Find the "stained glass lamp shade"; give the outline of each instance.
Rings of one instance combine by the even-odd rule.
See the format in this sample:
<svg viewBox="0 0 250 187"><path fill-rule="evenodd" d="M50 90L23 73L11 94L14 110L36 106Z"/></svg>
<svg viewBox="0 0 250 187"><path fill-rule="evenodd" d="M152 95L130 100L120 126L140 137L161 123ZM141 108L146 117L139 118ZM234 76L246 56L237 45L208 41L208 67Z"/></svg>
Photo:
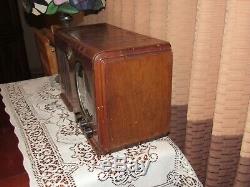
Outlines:
<svg viewBox="0 0 250 187"><path fill-rule="evenodd" d="M77 13L81 11L92 10L99 10L105 7L105 0L22 0L23 4L23 6L25 9L27 13L31 13L35 15L39 15L43 14L50 15L58 13L58 12L63 13L69 14L73 14Z"/></svg>

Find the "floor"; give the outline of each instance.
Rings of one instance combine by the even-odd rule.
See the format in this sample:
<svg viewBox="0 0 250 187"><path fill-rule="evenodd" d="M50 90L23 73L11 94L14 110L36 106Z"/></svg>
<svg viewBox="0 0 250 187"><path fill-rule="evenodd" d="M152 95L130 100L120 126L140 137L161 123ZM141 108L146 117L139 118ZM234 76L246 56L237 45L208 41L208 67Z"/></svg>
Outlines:
<svg viewBox="0 0 250 187"><path fill-rule="evenodd" d="M24 187L29 186L29 179L27 174L23 166L23 159L22 155L17 146L18 144L18 140L14 133L14 127L10 124L8 115L5 111L4 109L4 105L2 101L2 97L0 94L0 186L17 187Z"/></svg>

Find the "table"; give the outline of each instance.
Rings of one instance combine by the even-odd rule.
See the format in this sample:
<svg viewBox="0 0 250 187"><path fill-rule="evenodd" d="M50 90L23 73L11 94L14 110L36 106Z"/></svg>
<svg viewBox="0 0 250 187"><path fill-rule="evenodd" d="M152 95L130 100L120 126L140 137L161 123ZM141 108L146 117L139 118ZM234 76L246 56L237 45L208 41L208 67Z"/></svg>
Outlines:
<svg viewBox="0 0 250 187"><path fill-rule="evenodd" d="M85 138L75 122L73 113L69 112L60 98L60 86L55 80L55 76L51 76L19 82L0 85L1 92L6 111L10 116L10 122L15 128L15 133L19 141L18 147L22 154L23 158L23 166L28 174L30 186L85 186L121 186L134 187L141 186L145 187L180 186L202 186L190 164L182 153L169 137L165 137L157 140L146 143L111 154L99 156L95 154L92 148Z"/></svg>

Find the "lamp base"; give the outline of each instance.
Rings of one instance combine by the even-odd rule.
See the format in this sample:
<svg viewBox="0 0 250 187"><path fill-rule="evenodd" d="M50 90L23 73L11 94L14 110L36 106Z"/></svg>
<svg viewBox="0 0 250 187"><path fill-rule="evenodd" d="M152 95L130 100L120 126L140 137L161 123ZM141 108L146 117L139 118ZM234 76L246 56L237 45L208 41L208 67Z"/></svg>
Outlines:
<svg viewBox="0 0 250 187"><path fill-rule="evenodd" d="M73 19L71 15L65 13L61 13L59 16L59 18L64 28L65 27L69 27L70 26Z"/></svg>

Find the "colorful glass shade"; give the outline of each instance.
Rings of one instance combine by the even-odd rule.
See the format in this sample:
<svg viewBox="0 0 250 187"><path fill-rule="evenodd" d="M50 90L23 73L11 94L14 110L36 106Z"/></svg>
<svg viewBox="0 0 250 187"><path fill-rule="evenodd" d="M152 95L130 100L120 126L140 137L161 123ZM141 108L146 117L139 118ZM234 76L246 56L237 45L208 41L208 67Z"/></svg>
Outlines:
<svg viewBox="0 0 250 187"><path fill-rule="evenodd" d="M59 12L70 14L74 14L80 12L78 11L93 10L99 10L105 7L105 0L23 0L23 5L26 11L26 12L31 13L35 15L39 15L43 14L50 15L55 14Z"/></svg>

